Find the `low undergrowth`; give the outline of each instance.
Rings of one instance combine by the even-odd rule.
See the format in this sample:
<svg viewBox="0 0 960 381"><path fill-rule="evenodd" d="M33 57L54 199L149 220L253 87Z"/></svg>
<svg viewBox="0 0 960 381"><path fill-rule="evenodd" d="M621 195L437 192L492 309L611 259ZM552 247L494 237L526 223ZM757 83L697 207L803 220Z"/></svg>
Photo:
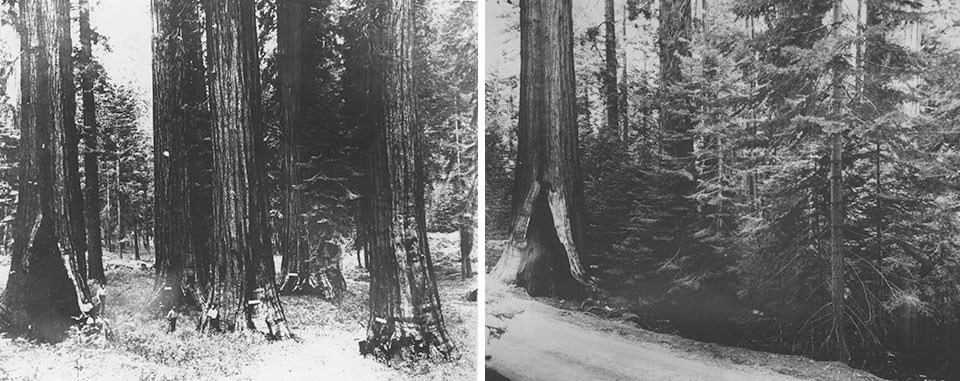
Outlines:
<svg viewBox="0 0 960 381"><path fill-rule="evenodd" d="M464 300L464 296L476 288L476 276L461 282L458 273L445 267L459 268L458 245L446 241L458 238L453 234L430 234L438 267L437 271L443 310L448 332L458 349L458 356L450 360L396 361L386 363L360 356L357 343L366 336L369 278L364 270L358 269L350 253L345 253L343 267L348 289L340 300L325 301L313 296L289 296L281 299L293 336L291 340L270 341L252 332L224 333L201 333L197 330L198 312L187 312L181 315L175 332L167 334L167 322L161 315L145 312L142 308L150 298L153 290L152 258L144 256L145 261L121 260L107 252L108 292L106 314L111 333L110 340L103 345L89 344L77 337L55 344L44 344L22 338L0 337L0 380L243 380L286 379L413 380L474 380L476 373L477 303ZM5 277L9 264L9 257L0 257L0 271Z"/></svg>

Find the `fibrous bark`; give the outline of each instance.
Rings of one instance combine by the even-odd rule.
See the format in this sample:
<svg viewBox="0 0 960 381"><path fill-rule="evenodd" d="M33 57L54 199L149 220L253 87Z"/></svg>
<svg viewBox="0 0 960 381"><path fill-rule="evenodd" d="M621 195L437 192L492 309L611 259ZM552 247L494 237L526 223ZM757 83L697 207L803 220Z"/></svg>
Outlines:
<svg viewBox="0 0 960 381"><path fill-rule="evenodd" d="M300 0L279 1L277 14L279 62L278 71L280 102L281 146L282 152L281 185L282 220L279 234L282 256L281 272L284 278L280 288L282 294L301 293L319 294L325 298L337 298L345 288L340 270L340 248L330 241L333 237L332 225L329 234L324 233L319 246L311 250L303 224L303 196L300 188L301 178L299 169L302 134L305 122L302 104L305 97L304 54L306 24L309 18L309 8Z"/></svg>
<svg viewBox="0 0 960 381"><path fill-rule="evenodd" d="M528 0L521 3L521 88L517 167L514 182L514 203L510 242L491 274L491 278L523 287L532 295L557 294L575 296L593 283L587 278L580 260L578 248L583 242L581 224L582 192L577 151L578 143L576 116L571 7L571 0Z"/></svg>
<svg viewBox="0 0 960 381"><path fill-rule="evenodd" d="M374 66L379 80L371 84L380 98L376 103L382 117L376 123L376 138L370 157L371 204L367 245L370 251L370 316L367 327L367 340L360 342L360 353L387 359L407 359L419 356L448 357L454 350L445 328L427 239L424 206L424 191L425 181L422 141L422 128L417 119L416 94L413 78L413 56L415 48L415 2L396 0L370 1L368 10L376 27L372 33Z"/></svg>
<svg viewBox="0 0 960 381"><path fill-rule="evenodd" d="M85 240L82 207L79 203L79 173L76 138L74 86L71 59L71 41L69 19L70 2L66 0L21 0L20 5L20 28L21 44L25 49L21 58L21 95L19 193L10 274L4 294L0 298L0 320L10 327L47 340L56 340L64 337L66 328L74 321L69 317L82 315L78 303L89 295L77 266L77 258L83 254L81 242Z"/></svg>
<svg viewBox="0 0 960 381"><path fill-rule="evenodd" d="M102 238L100 212L101 211L99 177L98 124L96 118L96 105L93 90L94 83L96 79L96 73L92 65L92 46L93 32L90 26L88 0L80 0L79 33L81 48L79 56L79 63L81 71L82 113L83 136L86 149L83 153L85 190L84 198L87 246L88 250L87 261L82 261L78 258L79 271L102 283L106 282L103 266L102 255Z"/></svg>
<svg viewBox="0 0 960 381"><path fill-rule="evenodd" d="M166 312L170 307L187 302L199 303L208 290L208 255L197 247L194 235L211 235L211 231L195 227L192 212L197 201L193 191L197 181L190 170L192 160L190 145L196 143L197 130L209 130L208 121L201 117L201 105L205 100L204 76L202 59L199 16L196 2L183 0L153 0L151 4L155 31L153 43L154 123L154 165L155 205L154 209L155 251L157 278L154 297L148 304L148 308Z"/></svg>
<svg viewBox="0 0 960 381"><path fill-rule="evenodd" d="M263 131L261 111L259 68L254 0L208 0L204 2L206 14L208 53L210 73L210 101L213 118L214 176L214 217L213 268L209 301L222 306L221 320L229 330L252 329L279 339L289 335L276 284L268 222L266 194L263 184Z"/></svg>

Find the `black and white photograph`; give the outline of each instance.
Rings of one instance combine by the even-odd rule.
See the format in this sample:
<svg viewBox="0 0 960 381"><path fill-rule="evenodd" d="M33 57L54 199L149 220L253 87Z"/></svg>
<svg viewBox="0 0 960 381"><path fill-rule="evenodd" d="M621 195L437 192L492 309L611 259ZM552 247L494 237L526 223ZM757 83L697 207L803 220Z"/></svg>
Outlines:
<svg viewBox="0 0 960 381"><path fill-rule="evenodd" d="M483 234L477 226L479 181L479 3L475 0L5 0L0 9L0 380L477 380L478 374Z"/></svg>
<svg viewBox="0 0 960 381"><path fill-rule="evenodd" d="M484 375L491 380L960 380L960 128L960 1L877 0L487 0L484 15L484 228L485 232Z"/></svg>

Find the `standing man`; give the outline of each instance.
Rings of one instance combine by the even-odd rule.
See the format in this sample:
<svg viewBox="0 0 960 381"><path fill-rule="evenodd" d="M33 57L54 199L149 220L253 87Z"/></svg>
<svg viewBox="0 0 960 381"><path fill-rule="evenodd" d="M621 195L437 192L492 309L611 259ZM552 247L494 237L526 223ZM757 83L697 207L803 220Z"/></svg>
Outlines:
<svg viewBox="0 0 960 381"><path fill-rule="evenodd" d="M176 307L172 307L167 314L166 317L169 323L169 327L167 333L171 333L175 332L177 319L179 318L179 314L176 309Z"/></svg>
<svg viewBox="0 0 960 381"><path fill-rule="evenodd" d="M105 301L107 293L105 287L105 282L98 282L98 288L96 292L96 296L95 297L99 299L99 316L105 316Z"/></svg>

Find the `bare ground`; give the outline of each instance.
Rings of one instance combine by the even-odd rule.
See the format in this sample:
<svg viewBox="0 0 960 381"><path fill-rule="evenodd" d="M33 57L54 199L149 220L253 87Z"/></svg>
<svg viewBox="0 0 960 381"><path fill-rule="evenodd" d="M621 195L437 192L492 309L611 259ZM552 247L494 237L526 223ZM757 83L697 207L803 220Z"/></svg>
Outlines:
<svg viewBox="0 0 960 381"><path fill-rule="evenodd" d="M605 319L586 313L561 309L549 305L550 300L534 300L518 289L488 282L486 291L487 361L487 380L507 379L515 381L534 380L743 380L880 380L869 373L851 368L841 363L815 361L803 357L774 354L699 342L675 336L646 331L629 322Z"/></svg>
<svg viewBox="0 0 960 381"><path fill-rule="evenodd" d="M195 330L193 316L184 316L176 333L166 334L164 320L141 312L139 307L149 298L153 282L151 270L141 270L141 263L150 266L153 258L144 256L148 261L134 261L130 252L121 260L115 254L105 253L108 281L108 316L115 336L103 345L79 344L75 339L55 344L44 344L0 334L0 380L289 380L344 379L349 380L473 380L476 376L477 304L464 300L464 295L478 287L476 275L462 282L459 277L458 234L430 234L430 241L436 267L443 310L448 331L459 349L459 356L452 360L386 364L360 356L357 341L364 339L367 314L368 277L365 271L358 270L354 253L344 253L343 267L348 284L348 293L339 303L326 302L310 296L296 296L283 298L284 306L295 339L272 342L250 333L201 334ZM0 255L0 289L5 287L9 266L9 256Z"/></svg>

